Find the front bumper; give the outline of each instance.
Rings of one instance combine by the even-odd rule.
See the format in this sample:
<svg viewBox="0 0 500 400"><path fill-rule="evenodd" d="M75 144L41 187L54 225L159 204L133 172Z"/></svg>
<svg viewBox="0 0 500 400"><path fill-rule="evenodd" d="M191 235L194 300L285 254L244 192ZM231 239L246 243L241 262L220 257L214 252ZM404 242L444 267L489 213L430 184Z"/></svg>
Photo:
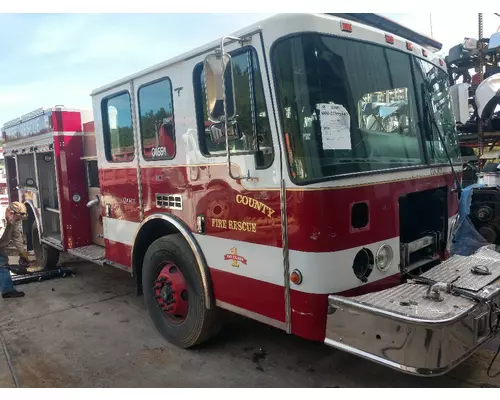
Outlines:
<svg viewBox="0 0 500 400"><path fill-rule="evenodd" d="M326 344L407 373L420 376L436 376L446 373L475 352L480 347L500 334L500 330L495 328L500 317L499 309L500 299L500 254L486 246L470 257L455 256L436 266L421 276L439 282L454 282L454 286L474 295L475 299L456 295L446 291L438 293L438 299L427 297L437 293L429 291L429 285L418 283L407 283L383 291L350 298L333 295L329 296L329 305L330 313L327 320ZM478 275L471 272L471 268L478 265L489 267L490 275Z"/></svg>

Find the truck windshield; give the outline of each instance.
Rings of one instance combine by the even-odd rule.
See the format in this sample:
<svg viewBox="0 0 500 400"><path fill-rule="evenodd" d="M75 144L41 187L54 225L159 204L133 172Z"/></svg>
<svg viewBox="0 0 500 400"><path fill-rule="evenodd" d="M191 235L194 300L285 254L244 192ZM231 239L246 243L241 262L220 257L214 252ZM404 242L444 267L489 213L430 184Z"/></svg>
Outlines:
<svg viewBox="0 0 500 400"><path fill-rule="evenodd" d="M448 160L437 130L439 128L453 162L460 159L446 73L428 62L405 53L378 45L341 38L311 33L282 39L274 47L272 53L273 67L277 82L278 105L289 163L293 180L302 183L325 180L342 175L437 164L446 164ZM423 109L424 97L429 100L427 110ZM436 119L430 124L431 115Z"/></svg>

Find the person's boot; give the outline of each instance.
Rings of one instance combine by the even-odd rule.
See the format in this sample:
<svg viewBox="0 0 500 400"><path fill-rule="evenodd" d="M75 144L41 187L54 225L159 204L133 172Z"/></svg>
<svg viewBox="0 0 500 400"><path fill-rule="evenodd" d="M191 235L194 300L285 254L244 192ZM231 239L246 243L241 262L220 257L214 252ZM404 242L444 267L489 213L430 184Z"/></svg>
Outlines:
<svg viewBox="0 0 500 400"><path fill-rule="evenodd" d="M26 275L28 272L27 267L26 267L22 265L12 265L14 266L9 266L10 271L17 275Z"/></svg>
<svg viewBox="0 0 500 400"><path fill-rule="evenodd" d="M25 293L21 291L18 291L14 289L15 290L9 291L11 292L2 293L2 298L15 298L24 297L25 295Z"/></svg>

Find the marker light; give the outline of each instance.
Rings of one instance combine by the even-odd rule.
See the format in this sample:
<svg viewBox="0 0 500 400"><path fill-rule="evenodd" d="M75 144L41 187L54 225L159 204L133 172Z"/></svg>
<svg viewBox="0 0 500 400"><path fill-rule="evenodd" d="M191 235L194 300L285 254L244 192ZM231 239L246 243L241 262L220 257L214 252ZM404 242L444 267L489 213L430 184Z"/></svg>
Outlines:
<svg viewBox="0 0 500 400"><path fill-rule="evenodd" d="M302 275L299 270L295 270L291 273L290 278L291 282L295 284L296 285L300 285L302 282Z"/></svg>
<svg viewBox="0 0 500 400"><path fill-rule="evenodd" d="M387 245L382 245L378 250L376 254L375 261L375 263L378 269L382 272L384 272L388 270L392 262L393 258L393 252L391 247Z"/></svg>
<svg viewBox="0 0 500 400"><path fill-rule="evenodd" d="M386 34L385 33L385 38L386 42L390 44L394 44L394 37L390 35Z"/></svg>
<svg viewBox="0 0 500 400"><path fill-rule="evenodd" d="M413 44L410 42L406 42L406 48L411 51L413 50Z"/></svg>
<svg viewBox="0 0 500 400"><path fill-rule="evenodd" d="M341 30L347 32L352 32L352 24L345 22L341 22Z"/></svg>

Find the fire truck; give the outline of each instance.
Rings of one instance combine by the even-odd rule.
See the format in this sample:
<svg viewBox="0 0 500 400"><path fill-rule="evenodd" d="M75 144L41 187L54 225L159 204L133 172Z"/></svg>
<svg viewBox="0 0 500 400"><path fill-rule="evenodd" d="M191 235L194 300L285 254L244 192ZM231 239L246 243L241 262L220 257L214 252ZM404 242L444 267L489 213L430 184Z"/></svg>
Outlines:
<svg viewBox="0 0 500 400"><path fill-rule="evenodd" d="M376 14L280 14L172 59L94 90L89 111L58 107L40 109L3 125L9 199L26 202L30 213L24 228L41 268L54 268L62 251L98 264L120 268L133 278L154 324L163 337L180 348L190 348L212 338L222 327L222 312L231 311L308 340L317 341L409 374L432 377L447 372L498 335L498 316L500 255L486 246L466 258L448 253L459 206L461 163L445 63L437 54L442 44ZM490 275L474 273L476 264L489 268Z"/></svg>

